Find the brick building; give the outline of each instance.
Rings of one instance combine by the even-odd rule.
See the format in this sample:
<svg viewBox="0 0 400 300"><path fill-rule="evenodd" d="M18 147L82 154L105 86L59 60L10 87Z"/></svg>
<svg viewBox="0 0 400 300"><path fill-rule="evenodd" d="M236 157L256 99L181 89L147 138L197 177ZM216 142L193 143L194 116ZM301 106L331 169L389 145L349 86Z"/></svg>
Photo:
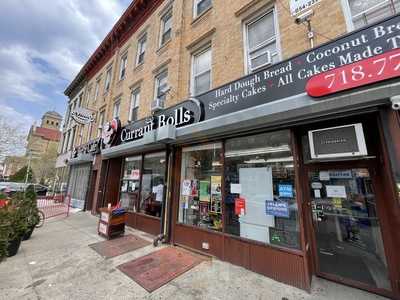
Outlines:
<svg viewBox="0 0 400 300"><path fill-rule="evenodd" d="M311 7L291 12L302 1L264 0L215 1L209 0L135 1L131 4L65 91L69 101L58 163L65 171L68 190L77 206L96 212L101 207L120 202L128 211L128 225L156 235L167 242L200 251L292 285L308 290L314 275L398 299L400 272L395 267L400 261L395 249L400 247L400 238L396 232L400 221L398 190L400 180L399 137L398 95L400 90L394 61L398 54L399 1L318 1Z"/></svg>

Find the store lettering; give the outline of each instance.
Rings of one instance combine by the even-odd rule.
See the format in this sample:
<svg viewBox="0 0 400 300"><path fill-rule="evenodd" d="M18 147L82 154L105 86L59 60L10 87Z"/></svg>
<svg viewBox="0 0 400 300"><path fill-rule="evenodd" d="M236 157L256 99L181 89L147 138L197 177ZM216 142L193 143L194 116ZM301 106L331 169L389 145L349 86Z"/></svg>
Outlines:
<svg viewBox="0 0 400 300"><path fill-rule="evenodd" d="M192 121L193 112L183 108L185 107L181 107L174 110L173 115L167 115L163 114L150 118L145 121L145 125L138 128L130 129L132 128L124 128L121 133L121 142L126 142L142 138L145 134L159 128L169 125L173 126L178 127L188 124Z"/></svg>

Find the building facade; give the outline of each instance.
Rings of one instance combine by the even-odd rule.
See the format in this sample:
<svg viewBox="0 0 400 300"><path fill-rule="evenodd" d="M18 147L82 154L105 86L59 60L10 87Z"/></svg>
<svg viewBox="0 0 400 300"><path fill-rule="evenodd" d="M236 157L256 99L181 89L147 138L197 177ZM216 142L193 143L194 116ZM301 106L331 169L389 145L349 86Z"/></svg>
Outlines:
<svg viewBox="0 0 400 300"><path fill-rule="evenodd" d="M308 290L315 275L397 299L400 295L400 258L396 251L400 246L400 237L396 229L400 226L399 187L400 178L399 91L397 58L399 54L400 22L398 1L319 1L311 7L296 7L296 1L242 0L238 1L184 0L166 1L133 1L66 91L70 100L64 129L59 158L69 168L68 191L80 204L95 213L102 207L119 203L128 210L128 225L158 236L164 241L208 254L295 286Z"/></svg>

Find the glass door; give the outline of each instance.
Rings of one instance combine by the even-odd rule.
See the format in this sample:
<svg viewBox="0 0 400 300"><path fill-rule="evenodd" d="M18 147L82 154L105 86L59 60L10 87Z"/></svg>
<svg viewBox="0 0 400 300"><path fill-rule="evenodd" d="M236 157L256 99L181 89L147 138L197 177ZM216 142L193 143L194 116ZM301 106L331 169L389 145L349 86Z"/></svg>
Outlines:
<svg viewBox="0 0 400 300"><path fill-rule="evenodd" d="M374 289L391 290L380 225L375 202L384 200L375 198L373 183L368 168L348 169L337 169L309 171L309 187L311 194L311 201L317 256L317 266L319 274L346 283L368 287Z"/></svg>

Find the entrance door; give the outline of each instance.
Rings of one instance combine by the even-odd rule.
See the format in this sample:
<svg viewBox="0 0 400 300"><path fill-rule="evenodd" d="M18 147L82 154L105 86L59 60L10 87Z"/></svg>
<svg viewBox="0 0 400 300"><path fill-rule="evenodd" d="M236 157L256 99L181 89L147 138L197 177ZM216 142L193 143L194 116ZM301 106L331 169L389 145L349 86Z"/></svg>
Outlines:
<svg viewBox="0 0 400 300"><path fill-rule="evenodd" d="M311 194L311 201L315 238L315 248L317 256L316 262L318 275L341 282L371 290L390 290L391 288L381 231L380 222L376 205L385 199L377 199L375 193L374 182L371 177L370 168L350 168L339 169L309 169L309 186Z"/></svg>

